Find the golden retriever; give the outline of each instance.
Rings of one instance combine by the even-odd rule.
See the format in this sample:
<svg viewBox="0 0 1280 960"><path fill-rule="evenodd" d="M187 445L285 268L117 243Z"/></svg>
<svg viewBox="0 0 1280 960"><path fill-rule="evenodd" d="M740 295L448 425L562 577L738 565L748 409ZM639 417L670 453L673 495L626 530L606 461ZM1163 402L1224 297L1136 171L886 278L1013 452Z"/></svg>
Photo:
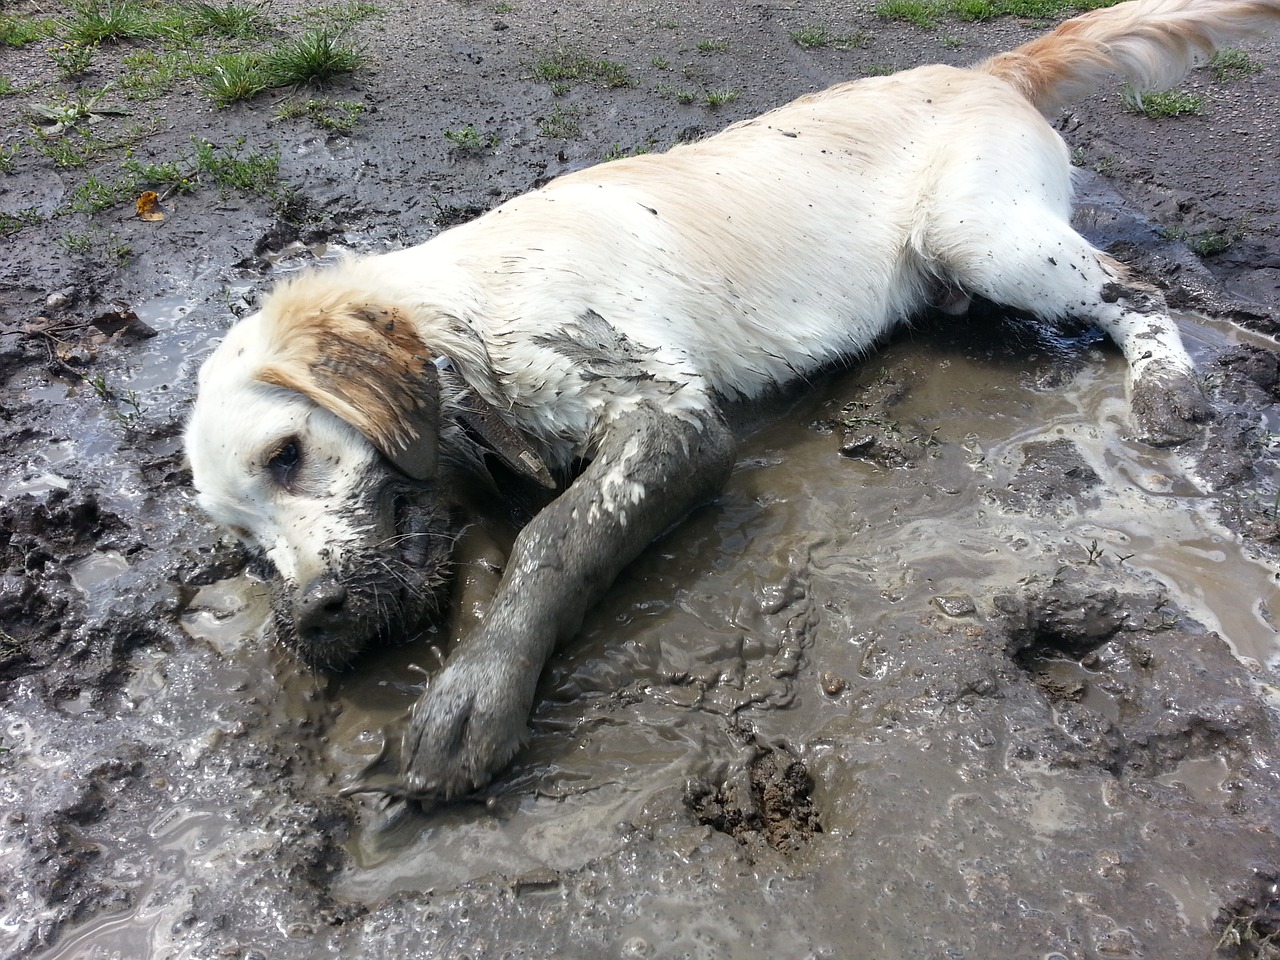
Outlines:
<svg viewBox="0 0 1280 960"><path fill-rule="evenodd" d="M522 743L539 673L558 642L576 631L586 610L651 539L721 487L734 457L726 406L863 353L890 329L932 304L961 318L971 295L1051 320L1080 317L1101 326L1128 359L1132 418L1138 436L1158 445L1186 440L1209 412L1165 302L1070 228L1071 170L1066 146L1043 115L1119 73L1138 91L1168 86L1222 44L1280 21L1280 0L1136 0L1074 18L1037 40L966 69L934 65L838 85L663 154L614 161L563 177L411 249L360 258L286 282L231 331L204 364L186 441L200 505L275 569L278 633L310 662L340 667L377 638L409 634L437 612L448 576L455 499L466 485L491 481L545 492L543 507L521 531L486 620L456 648L416 705L403 743L401 795L423 799L456 797L487 783Z"/></svg>

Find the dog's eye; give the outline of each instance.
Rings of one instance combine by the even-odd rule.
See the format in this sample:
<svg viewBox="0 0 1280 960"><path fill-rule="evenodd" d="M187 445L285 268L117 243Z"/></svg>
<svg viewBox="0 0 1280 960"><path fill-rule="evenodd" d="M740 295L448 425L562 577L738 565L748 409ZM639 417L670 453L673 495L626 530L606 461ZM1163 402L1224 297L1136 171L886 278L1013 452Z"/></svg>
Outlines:
<svg viewBox="0 0 1280 960"><path fill-rule="evenodd" d="M277 484L283 487L290 487L302 462L302 450L300 442L297 437L289 437L281 443L266 461L266 467L272 478Z"/></svg>

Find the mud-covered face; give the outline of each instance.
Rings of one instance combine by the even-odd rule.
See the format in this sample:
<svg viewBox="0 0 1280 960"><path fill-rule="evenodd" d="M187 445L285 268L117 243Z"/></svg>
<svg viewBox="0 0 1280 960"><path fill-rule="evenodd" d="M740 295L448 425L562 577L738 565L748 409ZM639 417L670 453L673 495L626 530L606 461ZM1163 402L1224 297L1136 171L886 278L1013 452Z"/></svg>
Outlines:
<svg viewBox="0 0 1280 960"><path fill-rule="evenodd" d="M199 394L186 434L186 445L201 508L241 539L273 576L273 605L281 639L316 666L341 667L376 640L411 637L441 610L454 534L451 512L435 477L413 478L391 463L362 430L302 392L262 380L262 336L256 316L235 327L201 369Z"/></svg>
<svg viewBox="0 0 1280 960"><path fill-rule="evenodd" d="M319 571L305 581L280 576L272 558L280 548L261 554L272 570L272 607L279 637L312 665L330 668L344 667L371 645L388 640L396 642L413 637L442 614L446 594L453 534L449 509L429 486L390 475L369 478L355 497L340 509L349 514L349 528L359 533L355 538L318 547Z"/></svg>
<svg viewBox="0 0 1280 960"><path fill-rule="evenodd" d="M273 575L272 604L281 639L317 666L341 667L376 640L411 636L441 611L454 535L451 512L434 481L415 481L397 472L355 429L300 397L276 388L249 385L233 400L201 397L188 430L187 443L200 505L238 537Z"/></svg>

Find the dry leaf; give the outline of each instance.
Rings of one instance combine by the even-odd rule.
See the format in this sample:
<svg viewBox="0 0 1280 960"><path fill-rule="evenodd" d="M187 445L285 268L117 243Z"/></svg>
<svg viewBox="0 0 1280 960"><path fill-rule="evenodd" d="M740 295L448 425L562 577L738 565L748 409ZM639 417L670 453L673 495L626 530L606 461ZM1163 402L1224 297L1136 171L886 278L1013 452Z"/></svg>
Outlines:
<svg viewBox="0 0 1280 960"><path fill-rule="evenodd" d="M138 217L145 221L156 222L165 220L165 213L159 202L159 195L154 191L146 191L137 199L136 208Z"/></svg>

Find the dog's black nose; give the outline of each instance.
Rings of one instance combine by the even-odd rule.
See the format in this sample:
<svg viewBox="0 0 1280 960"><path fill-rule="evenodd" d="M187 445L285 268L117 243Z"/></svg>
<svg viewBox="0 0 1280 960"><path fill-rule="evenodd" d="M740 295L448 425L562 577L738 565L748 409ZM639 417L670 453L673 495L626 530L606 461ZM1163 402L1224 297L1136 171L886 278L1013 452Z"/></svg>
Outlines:
<svg viewBox="0 0 1280 960"><path fill-rule="evenodd" d="M312 580L301 592L295 606L295 626L298 634L304 638L312 635L325 633L332 625L333 621L342 614L347 600L347 589L332 575L326 573Z"/></svg>

